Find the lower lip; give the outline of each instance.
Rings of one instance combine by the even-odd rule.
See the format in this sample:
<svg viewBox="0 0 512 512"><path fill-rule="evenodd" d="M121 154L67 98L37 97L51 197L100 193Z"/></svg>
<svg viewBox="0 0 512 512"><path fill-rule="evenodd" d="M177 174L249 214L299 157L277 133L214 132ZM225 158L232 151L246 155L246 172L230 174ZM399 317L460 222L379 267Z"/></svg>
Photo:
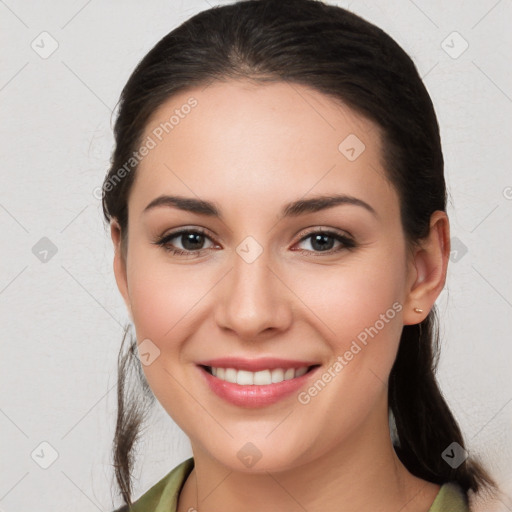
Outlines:
<svg viewBox="0 0 512 512"><path fill-rule="evenodd" d="M316 367L307 373L299 377L267 385L241 385L222 380L208 373L205 368L198 366L206 381L210 388L214 393L228 402L239 407L252 408L264 407L275 403L299 390L305 383L320 367Z"/></svg>

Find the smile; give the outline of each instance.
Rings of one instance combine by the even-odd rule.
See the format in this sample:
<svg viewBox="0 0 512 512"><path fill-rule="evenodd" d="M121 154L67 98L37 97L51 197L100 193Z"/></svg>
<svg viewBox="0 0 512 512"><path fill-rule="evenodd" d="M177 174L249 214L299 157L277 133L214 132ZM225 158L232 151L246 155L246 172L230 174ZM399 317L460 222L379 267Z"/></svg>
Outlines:
<svg viewBox="0 0 512 512"><path fill-rule="evenodd" d="M255 372L244 370L238 370L234 368L212 367L204 367L210 374L223 381L244 386L249 385L267 385L293 379L304 375L315 366L303 366L299 368L281 368L267 369Z"/></svg>
<svg viewBox="0 0 512 512"><path fill-rule="evenodd" d="M321 365L317 364L306 366L302 364L292 368L273 367L265 369L258 363L259 368L255 371L230 367L210 366L198 363L197 367L205 384L214 395L231 404L243 408L257 408L271 405L296 393L320 372Z"/></svg>

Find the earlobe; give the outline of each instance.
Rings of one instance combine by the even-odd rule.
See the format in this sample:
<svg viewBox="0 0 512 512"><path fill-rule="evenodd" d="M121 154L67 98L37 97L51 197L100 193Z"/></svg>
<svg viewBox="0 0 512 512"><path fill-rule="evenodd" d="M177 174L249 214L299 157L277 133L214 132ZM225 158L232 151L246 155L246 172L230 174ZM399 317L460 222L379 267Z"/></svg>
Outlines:
<svg viewBox="0 0 512 512"><path fill-rule="evenodd" d="M422 322L431 310L445 283L450 250L449 222L446 213L442 211L435 211L431 217L429 235L422 241L412 258L410 274L411 278L404 309L403 321L404 325L410 325Z"/></svg>
<svg viewBox="0 0 512 512"><path fill-rule="evenodd" d="M119 290L122 296L130 314L132 317L131 304L128 291L126 264L122 249L122 234L120 226L116 219L112 219L110 224L111 232L111 236L114 246L114 253L113 268L116 281Z"/></svg>

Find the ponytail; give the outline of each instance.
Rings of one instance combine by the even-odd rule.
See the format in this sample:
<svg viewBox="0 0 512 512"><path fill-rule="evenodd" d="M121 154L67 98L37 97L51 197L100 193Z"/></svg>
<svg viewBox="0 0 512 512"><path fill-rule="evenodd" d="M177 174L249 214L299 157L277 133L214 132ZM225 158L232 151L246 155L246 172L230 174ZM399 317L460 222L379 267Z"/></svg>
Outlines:
<svg viewBox="0 0 512 512"><path fill-rule="evenodd" d="M126 326L118 358L117 405L118 403L116 426L112 451L113 462L115 477L123 500L130 508L132 504L131 497L132 491L131 475L134 465L134 447L141 434L141 427L147 417L155 398L145 378L140 361L137 354L137 340L128 336L130 326ZM126 340L131 340L125 352L123 353Z"/></svg>
<svg viewBox="0 0 512 512"><path fill-rule="evenodd" d="M437 368L439 349L437 310L435 305L421 324L404 326L396 359L390 374L388 396L390 409L394 417L398 439L395 448L397 455L410 472L418 477L441 485L446 482L457 482L466 493L470 490L476 492L482 487L497 485L478 462L469 457L457 467L452 467L441 455L454 441L465 450L465 444L461 431L438 386L435 375Z"/></svg>

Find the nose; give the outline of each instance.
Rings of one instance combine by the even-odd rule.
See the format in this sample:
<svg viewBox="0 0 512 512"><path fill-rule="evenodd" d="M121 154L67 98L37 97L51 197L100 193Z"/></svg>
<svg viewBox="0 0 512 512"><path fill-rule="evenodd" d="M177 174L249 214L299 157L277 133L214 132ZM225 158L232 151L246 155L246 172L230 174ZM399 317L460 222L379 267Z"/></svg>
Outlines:
<svg viewBox="0 0 512 512"><path fill-rule="evenodd" d="M240 339L253 340L282 332L290 326L292 319L292 309L290 301L293 295L283 282L283 278L273 270L265 251L252 263L247 262L237 254L234 255L233 268L223 280L218 290L215 314L215 320L220 329L231 331Z"/></svg>

